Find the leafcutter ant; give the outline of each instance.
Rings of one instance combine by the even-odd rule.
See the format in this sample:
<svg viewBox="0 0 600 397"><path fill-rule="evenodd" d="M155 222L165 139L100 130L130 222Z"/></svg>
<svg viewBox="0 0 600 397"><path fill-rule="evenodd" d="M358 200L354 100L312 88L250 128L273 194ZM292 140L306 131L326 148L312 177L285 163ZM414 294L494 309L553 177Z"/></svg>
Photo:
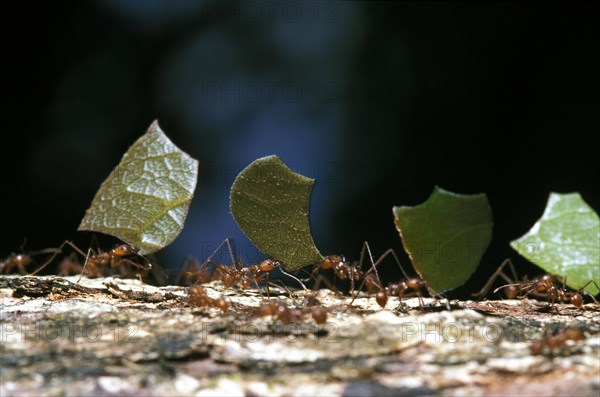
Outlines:
<svg viewBox="0 0 600 397"><path fill-rule="evenodd" d="M232 247L229 239L225 239L201 265L196 268L196 270L188 273L187 277L199 283L203 283L213 280L220 280L227 288L239 287L243 289L247 289L254 286L259 290L261 284L274 282L274 280L269 278L269 273L277 268L284 274L292 278L300 283L305 288L301 281L292 275L284 271L283 266L277 261L270 259L266 259L256 264L249 266L244 266L241 260L236 260L234 256ZM226 265L216 261L213 258L226 244L231 260L231 265ZM208 269L212 265L215 269L212 275Z"/></svg>
<svg viewBox="0 0 600 397"><path fill-rule="evenodd" d="M222 297L216 298L211 298L204 287L197 285L188 288L188 296L189 304L193 306L206 307L215 307L225 312L229 309L229 304L226 299Z"/></svg>
<svg viewBox="0 0 600 397"><path fill-rule="evenodd" d="M207 266L202 267L198 259L191 256L185 259L184 265L174 282L177 285L191 285L209 283L212 279L212 273L208 270Z"/></svg>
<svg viewBox="0 0 600 397"><path fill-rule="evenodd" d="M65 240L60 246L54 255L32 274L36 274L52 262L58 253L62 252L62 250L67 244L79 254L86 258L80 274L83 275L87 273L93 275L104 274L104 269L121 267L122 273L128 273L126 266L132 266L138 269L146 271L152 269L151 263L144 257L138 254L138 250L130 244L121 244L106 252L101 251L97 252L91 247L88 249L87 254L85 253L71 241ZM141 264L129 258L137 256L143 259L145 263Z"/></svg>
<svg viewBox="0 0 600 397"><path fill-rule="evenodd" d="M327 320L327 309L321 305L320 302L314 295L308 294L303 301L303 308L290 308L285 301L277 300L273 300L267 301L260 305L254 312L255 316L260 317L273 316L286 325L292 323L302 321L306 316L310 315L317 324L324 324Z"/></svg>
<svg viewBox="0 0 600 397"><path fill-rule="evenodd" d="M376 301L380 307L384 308L387 304L389 296L397 296L401 300L405 297L416 295L419 301L419 305L422 309L425 306L422 298L422 290L428 290L427 283L419 277L409 277L400 262L394 250L391 248L386 251L374 262L370 249L366 241L362 249L367 251L371 262L371 268L367 272L362 274L362 282L358 290L360 291L364 285L367 287L367 293L370 295L375 292ZM381 285L379 277L377 273L377 267L386 257L391 255L398 266L404 278L400 281L388 284L385 288ZM371 273L372 271L375 272L376 278ZM361 253L361 263L364 256ZM449 308L448 303L445 305ZM352 301L356 298L356 295Z"/></svg>
<svg viewBox="0 0 600 397"><path fill-rule="evenodd" d="M27 253L24 252L24 248L26 243L26 239L20 247L21 252L20 254L12 253L5 258L0 264L0 274L10 274L16 269L20 275L28 275L27 267L34 262L33 256L44 254L54 253L55 255L60 251L53 248L44 249L36 251L32 251Z"/></svg>
<svg viewBox="0 0 600 397"><path fill-rule="evenodd" d="M359 291L365 285L369 294L383 289L380 282L375 263L379 264L387 255L391 254L395 256L394 250L388 250L374 263L368 242L364 241L361 251L359 262L354 262L346 261L344 257L339 255L333 255L325 256L322 261L314 265L309 277L315 279L315 274L321 270L332 270L335 278L345 281L350 281L350 291L353 295L356 284L360 283ZM365 254L369 255L370 261L372 266L370 270L365 272L361 269L365 258ZM315 288L316 289L321 281L323 281L329 284L323 276L319 274ZM375 274L370 274L373 270ZM334 289L332 285L329 288Z"/></svg>
<svg viewBox="0 0 600 397"><path fill-rule="evenodd" d="M582 331L576 328L567 328L552 336L548 335L548 330L544 328L542 339L533 341L530 347L531 355L539 355L545 353L550 355L555 354L557 349L559 350L564 349L568 341L574 342L584 340L585 336Z"/></svg>
<svg viewBox="0 0 600 397"><path fill-rule="evenodd" d="M577 308L581 308L584 302L583 295L586 287L591 284L597 285L595 281L590 280L582 287L576 291L570 291L565 286L566 279L562 281L562 286L558 285L557 277L549 274L543 275L529 280L526 276L520 280L510 259L506 259L491 276L481 290L473 295L481 298L485 296L497 278L500 277L508 283L495 289L494 293L500 290L504 290L504 295L509 299L521 299L530 296L547 300L552 306L556 303L570 303ZM512 278L505 274L502 269L508 264L512 275ZM594 297L588 293L592 298L595 301Z"/></svg>
<svg viewBox="0 0 600 397"><path fill-rule="evenodd" d="M18 254L12 253L0 263L0 274L8 274L12 273L15 268L18 270L19 274L24 275L28 273L26 269L27 266L32 263L33 259L29 254Z"/></svg>
<svg viewBox="0 0 600 397"><path fill-rule="evenodd" d="M588 285L592 284L599 288L597 284L593 279L589 281L576 291L570 291L565 286L566 279L562 280L562 285L558 285L556 277L552 275L547 274L529 281L525 280L518 283L508 284L497 288L494 292L504 288L511 288L513 287L517 289L516 298L523 298L530 295L538 296L543 296L549 303L552 307L556 303L570 303L577 308L581 309L584 302L583 293L587 292L590 297L597 303L593 295L585 290Z"/></svg>

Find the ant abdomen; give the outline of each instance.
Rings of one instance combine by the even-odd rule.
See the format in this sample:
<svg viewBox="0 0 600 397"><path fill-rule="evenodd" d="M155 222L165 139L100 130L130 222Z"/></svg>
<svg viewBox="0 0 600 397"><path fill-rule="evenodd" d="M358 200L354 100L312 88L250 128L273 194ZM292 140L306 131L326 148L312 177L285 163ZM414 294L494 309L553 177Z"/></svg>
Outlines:
<svg viewBox="0 0 600 397"><path fill-rule="evenodd" d="M311 314L313 319L314 319L317 324L321 324L326 323L328 315L327 316L327 311L324 307L320 306L315 306L311 308Z"/></svg>
<svg viewBox="0 0 600 397"><path fill-rule="evenodd" d="M578 308L582 308L583 304L583 298L581 294L577 293L571 296L570 301L572 305Z"/></svg>
<svg viewBox="0 0 600 397"><path fill-rule="evenodd" d="M385 308L386 304L387 304L388 298L387 293L384 291L379 291L376 295L376 301L380 307Z"/></svg>

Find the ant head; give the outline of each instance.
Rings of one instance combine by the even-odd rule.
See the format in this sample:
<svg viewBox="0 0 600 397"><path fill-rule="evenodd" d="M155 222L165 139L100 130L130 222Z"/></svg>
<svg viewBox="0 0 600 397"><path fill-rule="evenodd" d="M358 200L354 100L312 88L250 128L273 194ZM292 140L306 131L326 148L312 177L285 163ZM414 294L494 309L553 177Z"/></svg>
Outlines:
<svg viewBox="0 0 600 397"><path fill-rule="evenodd" d="M541 277L540 278L538 284L538 288L537 288L539 292L542 292L552 288L553 287L553 283L556 281L556 277L552 275L548 274L546 274Z"/></svg>
<svg viewBox="0 0 600 397"><path fill-rule="evenodd" d="M516 285L508 285L505 289L504 294L505 292L505 296L509 299L515 299L518 293L518 289Z"/></svg>
<svg viewBox="0 0 600 397"><path fill-rule="evenodd" d="M317 306L321 304L321 303L317 297L313 294L312 293L306 295L303 300L303 305L308 306L306 307Z"/></svg>
<svg viewBox="0 0 600 397"><path fill-rule="evenodd" d="M24 254L17 254L15 257L16 262L21 264L22 266L26 266L32 262L32 258L28 255Z"/></svg>
<svg viewBox="0 0 600 397"><path fill-rule="evenodd" d="M114 248L113 251L114 254L120 256L126 256L135 254L139 251L136 248L129 244L123 244Z"/></svg>
<svg viewBox="0 0 600 397"><path fill-rule="evenodd" d="M345 260L343 256L335 255L328 255L330 256L325 256L323 261L321 262L320 267L325 270L326 269L330 269L334 267L339 266L345 262Z"/></svg>
<svg viewBox="0 0 600 397"><path fill-rule="evenodd" d="M577 293L576 293L572 295L570 299L571 304L578 308L581 308L583 304L583 298L581 294Z"/></svg>
<svg viewBox="0 0 600 397"><path fill-rule="evenodd" d="M219 297L221 298L216 299L215 304L216 307L220 309L224 312L227 311L229 306L227 301L223 297Z"/></svg>
<svg viewBox="0 0 600 397"><path fill-rule="evenodd" d="M267 272L271 271L275 269L279 266L279 263L271 259L267 259L263 261L258 265L259 270L263 272Z"/></svg>

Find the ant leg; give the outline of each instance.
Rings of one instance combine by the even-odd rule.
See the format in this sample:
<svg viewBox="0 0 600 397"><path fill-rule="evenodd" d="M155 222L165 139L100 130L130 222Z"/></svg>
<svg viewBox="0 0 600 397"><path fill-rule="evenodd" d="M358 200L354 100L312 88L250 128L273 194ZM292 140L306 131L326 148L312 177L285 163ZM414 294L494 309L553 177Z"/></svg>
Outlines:
<svg viewBox="0 0 600 397"><path fill-rule="evenodd" d="M68 240L66 240L56 249L47 249L50 250L55 250L54 254L45 262L37 269L33 272L29 274L33 276L37 274L38 273L50 264L55 259L58 254L62 253L62 248L66 245L68 245L81 255L84 257L86 257L82 250L77 247L74 243ZM41 250L44 251L46 250Z"/></svg>
<svg viewBox="0 0 600 397"><path fill-rule="evenodd" d="M508 259L504 260L488 280L481 290L477 292L472 294L472 296L476 297L478 300L482 298L486 295L493 284L496 280L498 276L500 276L505 279L508 283L515 283L517 279L516 273L514 267L510 258L506 258ZM509 265L513 274L514 279L510 280L502 271L506 264L510 264ZM495 289L494 293L497 291Z"/></svg>
<svg viewBox="0 0 600 397"><path fill-rule="evenodd" d="M92 247L89 247L87 254L86 256L85 254L86 259L85 260L84 265L78 279L77 278L77 282L78 284L81 278L84 273L86 266L87 266L91 251L92 253L93 251Z"/></svg>
<svg viewBox="0 0 600 397"><path fill-rule="evenodd" d="M130 268L126 269L122 269L124 264L132 265L134 267L141 270L149 270L152 268L146 268L132 260L127 258L120 258L119 260L111 264L111 268L120 267L123 271L121 272L121 276L130 276L134 269ZM142 274L136 271L136 276L138 280L142 283L143 282L142 278Z"/></svg>
<svg viewBox="0 0 600 397"><path fill-rule="evenodd" d="M600 290L600 288L597 283L593 280L589 280L586 284L579 289L579 293L586 293L591 297L593 301L597 304L599 303L598 300L596 300L593 294L588 291L585 290L585 289L588 285L593 284L596 288L596 289Z"/></svg>
<svg viewBox="0 0 600 397"><path fill-rule="evenodd" d="M319 287L321 282L323 282L327 288L335 292L339 292L333 283L328 280L320 274L317 275L319 276L315 279L315 283L316 284L311 287L312 290L318 290L318 286Z"/></svg>
<svg viewBox="0 0 600 397"><path fill-rule="evenodd" d="M376 275L378 281L381 283L381 281L376 267L387 254L388 251L378 258L377 262L375 264L373 257L370 247L367 241L366 240L363 244L363 249L362 247L361 254L359 264L359 270L362 271L362 267L364 256L365 248L368 253L370 261L372 265L372 268ZM370 268L369 271L371 270ZM363 279L364 281L364 276Z"/></svg>
<svg viewBox="0 0 600 397"><path fill-rule="evenodd" d="M390 248L382 254L376 263L380 262L382 260L386 257L391 254L402 273L402 274L407 280L409 277L401 264L401 263L398 257L393 248Z"/></svg>
<svg viewBox="0 0 600 397"><path fill-rule="evenodd" d="M304 270L302 270L303 272L308 274L308 277L302 279L301 278L302 282L306 282L312 279L315 280L317 279L313 276L320 270L320 267L316 265L314 265L313 268L310 273L306 273L308 272Z"/></svg>
<svg viewBox="0 0 600 397"><path fill-rule="evenodd" d="M439 298L441 301L441 299L445 300L445 303L446 309L450 311L451 310L451 306L448 298L442 293L438 293L434 295L435 298Z"/></svg>
<svg viewBox="0 0 600 397"><path fill-rule="evenodd" d="M230 242L229 238L224 239L212 253L197 267L197 271L193 272L190 276L191 279L194 274L198 274L200 272L205 272L209 265L213 264L218 266L220 263L212 259L222 248L226 244L228 248L231 259L232 266L235 266L236 262L234 258L233 251ZM218 267L214 271L218 271Z"/></svg>
<svg viewBox="0 0 600 397"><path fill-rule="evenodd" d="M126 258L120 258L119 260L113 263L112 263L110 267L113 268L117 267L124 263L127 263L132 265L141 270L151 270L152 268L151 263L146 266L140 264L130 259Z"/></svg>
<svg viewBox="0 0 600 397"><path fill-rule="evenodd" d="M387 256L392 255L404 276L408 279L408 276L402 266L393 248L386 250L375 262L373 259L370 248L367 242L365 240L361 254L360 265L362 268L362 262L364 257L364 253L365 249L368 250L369 256L371 260L371 268L364 274L362 282L358 289L360 291L363 287L366 281L366 276L368 276L371 271L374 271L379 282L381 285L381 281L377 271L377 267ZM357 295L352 297L353 298L350 304L356 299ZM383 284L379 287L383 290Z"/></svg>

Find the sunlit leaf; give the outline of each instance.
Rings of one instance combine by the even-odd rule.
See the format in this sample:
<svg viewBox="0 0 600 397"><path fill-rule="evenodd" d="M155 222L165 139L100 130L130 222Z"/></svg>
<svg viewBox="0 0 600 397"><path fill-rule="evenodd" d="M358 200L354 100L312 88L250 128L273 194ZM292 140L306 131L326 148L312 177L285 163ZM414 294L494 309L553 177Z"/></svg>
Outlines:
<svg viewBox="0 0 600 397"><path fill-rule="evenodd" d="M241 229L260 250L284 264L290 271L321 261L323 257L315 246L310 230L309 219L309 211L310 197L314 180L303 176L290 170L277 156L273 155L258 159L242 170L234 182L231 191L231 209L233 217Z"/></svg>
<svg viewBox="0 0 600 397"><path fill-rule="evenodd" d="M551 192L544 213L527 234L509 244L521 255L551 274L566 278L566 283L570 288L578 289L591 280L600 284L600 221L597 213L583 201L579 193L561 194ZM600 291L592 284L588 285L587 291L596 294Z"/></svg>
<svg viewBox="0 0 600 397"><path fill-rule="evenodd" d="M136 247L142 255L154 252L170 244L182 230L195 189L198 172L198 162L173 144L159 127L155 120L146 133L134 143L124 155L119 164L102 184L80 224L78 229L105 233L116 237Z"/></svg>
<svg viewBox="0 0 600 397"><path fill-rule="evenodd" d="M467 195L456 194L436 187L427 201L414 207L402 206L393 208L395 224L401 236L404 247L409 255L415 269L428 284L433 292L440 293L457 287L465 283L477 267L491 240L493 223L491 210L485 194Z"/></svg>

